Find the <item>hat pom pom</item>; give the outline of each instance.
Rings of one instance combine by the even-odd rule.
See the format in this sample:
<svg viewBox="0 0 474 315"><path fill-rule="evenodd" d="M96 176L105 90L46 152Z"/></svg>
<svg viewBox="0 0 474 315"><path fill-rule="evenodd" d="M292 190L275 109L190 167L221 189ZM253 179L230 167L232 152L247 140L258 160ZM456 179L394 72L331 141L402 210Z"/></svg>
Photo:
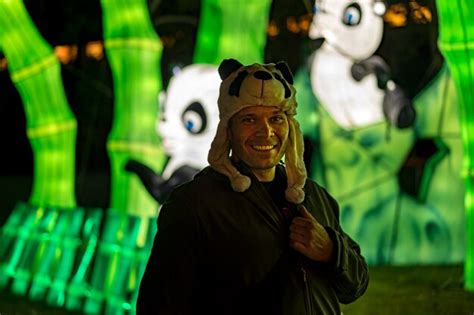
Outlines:
<svg viewBox="0 0 474 315"><path fill-rule="evenodd" d="M237 192L242 192L246 190L250 187L251 181L249 177L240 174L236 174L230 178L232 189Z"/></svg>
<svg viewBox="0 0 474 315"><path fill-rule="evenodd" d="M296 187L290 187L286 189L285 194L287 200L295 204L299 204L302 203L305 197L305 193L302 188Z"/></svg>

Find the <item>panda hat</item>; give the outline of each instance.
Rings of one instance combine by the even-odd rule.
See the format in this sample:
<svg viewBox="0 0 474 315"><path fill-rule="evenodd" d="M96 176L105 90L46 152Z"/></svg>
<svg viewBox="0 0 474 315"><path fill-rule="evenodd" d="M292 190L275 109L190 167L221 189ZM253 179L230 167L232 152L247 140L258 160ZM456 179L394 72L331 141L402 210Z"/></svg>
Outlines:
<svg viewBox="0 0 474 315"><path fill-rule="evenodd" d="M287 148L285 154L285 161L288 184L285 194L288 201L298 204L304 200L305 194L303 190L307 175L303 159L304 144L299 124L295 118L297 104L295 98L296 91L293 86L293 77L289 68L285 62L244 66L238 61L234 59L224 59L219 66L218 71L222 80L218 100L219 117L220 119L215 137L211 145L208 156L208 161L211 167L229 178L234 191L243 192L250 187L251 181L249 177L241 174L232 164L229 156L231 149L228 133L228 125L231 117L243 109L252 106L272 106L280 108L287 115L289 126L289 135Z"/></svg>

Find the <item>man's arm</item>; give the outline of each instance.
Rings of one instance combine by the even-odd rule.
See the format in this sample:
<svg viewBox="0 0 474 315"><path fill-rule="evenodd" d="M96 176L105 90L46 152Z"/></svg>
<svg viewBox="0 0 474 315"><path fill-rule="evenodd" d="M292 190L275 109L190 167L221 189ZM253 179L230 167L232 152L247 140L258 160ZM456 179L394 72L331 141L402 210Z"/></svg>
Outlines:
<svg viewBox="0 0 474 315"><path fill-rule="evenodd" d="M198 237L196 221L193 212L190 208L193 204L183 194L181 189L173 193L161 209L158 220L158 230L147 266L141 282L137 304L137 315L154 314L189 314L193 312L193 292L199 292L195 289L199 285L198 274Z"/></svg>
<svg viewBox="0 0 474 315"><path fill-rule="evenodd" d="M334 213L334 222L331 227L321 225L303 205L297 206L301 216L294 218L290 227L290 246L314 262L323 264L331 274L333 280L332 284L341 303L349 303L354 301L364 293L368 285L368 268L366 263L360 252L360 248L357 243L344 233L339 224L339 213L338 206L335 200L328 195L329 199L329 203Z"/></svg>
<svg viewBox="0 0 474 315"><path fill-rule="evenodd" d="M330 227L325 227L325 228L333 241L334 247L333 259L327 264L333 274L333 278L334 280L332 284L338 296L340 302L346 304L353 302L365 293L369 281L368 268L364 258L361 255L359 245L340 229L340 230L333 229Z"/></svg>

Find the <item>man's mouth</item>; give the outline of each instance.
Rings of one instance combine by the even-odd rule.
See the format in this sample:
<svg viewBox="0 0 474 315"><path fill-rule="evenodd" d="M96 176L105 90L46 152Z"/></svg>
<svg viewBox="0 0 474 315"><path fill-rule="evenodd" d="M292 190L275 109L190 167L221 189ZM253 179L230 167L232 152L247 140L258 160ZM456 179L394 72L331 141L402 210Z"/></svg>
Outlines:
<svg viewBox="0 0 474 315"><path fill-rule="evenodd" d="M252 148L257 151L269 151L276 147L276 145L252 145Z"/></svg>

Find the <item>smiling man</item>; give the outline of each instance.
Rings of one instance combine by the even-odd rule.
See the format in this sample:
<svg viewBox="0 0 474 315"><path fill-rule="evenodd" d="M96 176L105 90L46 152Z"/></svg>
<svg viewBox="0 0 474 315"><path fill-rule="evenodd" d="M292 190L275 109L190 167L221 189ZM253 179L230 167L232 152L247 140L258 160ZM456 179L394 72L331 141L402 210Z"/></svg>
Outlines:
<svg viewBox="0 0 474 315"><path fill-rule="evenodd" d="M339 303L350 303L362 295L368 286L367 266L358 246L340 227L338 204L321 186L307 179L303 158L303 142L298 123L295 119L296 110L295 91L291 73L285 63L244 66L234 59L227 59L220 64L219 71L222 80L218 102L220 122L208 156L210 166L201 171L193 180L177 188L161 209L158 221L158 231L149 261L141 283L136 314L340 314Z"/></svg>
<svg viewBox="0 0 474 315"><path fill-rule="evenodd" d="M252 171L259 181L264 182L269 182L273 180L276 166L283 157L287 146L289 129L286 114L277 107L268 106L253 106L245 108L236 114L230 121L229 136L233 156L237 160L242 160Z"/></svg>

